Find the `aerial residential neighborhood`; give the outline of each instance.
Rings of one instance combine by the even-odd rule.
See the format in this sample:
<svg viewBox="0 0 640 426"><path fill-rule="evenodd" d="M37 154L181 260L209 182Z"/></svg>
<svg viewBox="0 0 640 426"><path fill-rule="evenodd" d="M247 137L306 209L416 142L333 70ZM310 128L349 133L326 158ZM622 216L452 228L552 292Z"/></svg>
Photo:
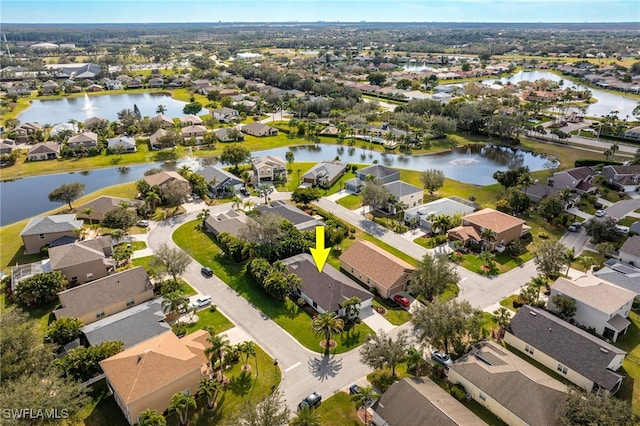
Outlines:
<svg viewBox="0 0 640 426"><path fill-rule="evenodd" d="M393 22L331 20L314 22L277 20L262 25L270 12L257 5L253 24L198 16L187 25L175 15L148 22L136 15L141 5L130 4L130 18L106 25L93 24L69 10L70 24L41 23L23 19L11 3L3 20L0 60L0 265L2 312L0 379L0 423L10 425L55 423L93 425L417 425L634 425L640 423L640 50L637 23L598 15L592 23L551 24L548 15L525 24L432 21L419 15ZM564 17L566 1L547 7ZM369 9L394 13L391 7L373 2ZM163 14L168 6L158 2L148 14ZM101 14L93 3L86 8L100 22ZM372 16L345 3L343 11ZM513 15L524 23L535 14ZM185 17L194 12L181 3Z"/></svg>

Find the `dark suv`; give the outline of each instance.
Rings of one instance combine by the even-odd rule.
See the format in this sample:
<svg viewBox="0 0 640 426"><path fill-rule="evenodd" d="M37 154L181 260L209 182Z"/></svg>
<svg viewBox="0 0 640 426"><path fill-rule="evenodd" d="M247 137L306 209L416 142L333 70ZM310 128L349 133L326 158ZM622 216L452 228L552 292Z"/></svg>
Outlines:
<svg viewBox="0 0 640 426"><path fill-rule="evenodd" d="M305 398L299 403L297 407L299 411L307 407L312 408L318 407L321 403L322 399L321 395L317 392L314 392Z"/></svg>

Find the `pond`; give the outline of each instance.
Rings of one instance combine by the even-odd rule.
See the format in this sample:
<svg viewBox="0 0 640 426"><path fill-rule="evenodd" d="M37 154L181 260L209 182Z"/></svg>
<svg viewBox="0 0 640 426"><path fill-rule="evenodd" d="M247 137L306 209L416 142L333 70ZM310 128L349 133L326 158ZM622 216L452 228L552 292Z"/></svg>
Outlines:
<svg viewBox="0 0 640 426"><path fill-rule="evenodd" d="M176 100L166 93L143 93L90 96L45 100L33 100L30 107L17 116L22 123L29 122L37 122L43 124L54 124L66 122L70 119L82 121L94 116L107 119L111 121L117 120L117 113L124 109L134 109L135 104L143 116L155 116L158 105L164 105L166 109L165 115L169 117L179 117L184 115L183 110L186 102ZM204 109L198 115L208 114L208 110Z"/></svg>
<svg viewBox="0 0 640 426"><path fill-rule="evenodd" d="M554 162L542 156L515 149L501 147L476 145L452 150L441 154L412 156L392 154L385 154L354 146L314 145L284 148L255 152L253 156L277 155L284 159L286 151L291 150L294 154L296 162L314 162L337 158L350 163L369 164L378 163L392 167L422 171L431 168L441 169L448 178L478 185L486 185L496 183L492 176L495 171L527 166L533 171L555 166ZM145 171L153 167L162 167L166 170L173 170L184 163L148 163L128 167L125 172L120 172L118 167L94 170L86 172L64 173L30 177L0 183L0 227L27 218L32 217L62 205L48 201L48 194L63 183L81 182L86 185L85 194L113 185L136 181L143 177ZM192 166L193 160L187 160Z"/></svg>
<svg viewBox="0 0 640 426"><path fill-rule="evenodd" d="M500 78L498 81L505 83L509 82L516 84L521 81L535 81L541 79L545 79L558 82L562 80L564 87L569 87L580 90L590 90L593 96L598 102L587 107L586 116L599 117L604 116L613 111L619 111L618 116L623 120L626 116L633 117L632 111L638 104L638 100L631 98L575 83L565 77L546 71L521 71L509 77ZM493 84L497 80L487 80L482 83L489 84Z"/></svg>

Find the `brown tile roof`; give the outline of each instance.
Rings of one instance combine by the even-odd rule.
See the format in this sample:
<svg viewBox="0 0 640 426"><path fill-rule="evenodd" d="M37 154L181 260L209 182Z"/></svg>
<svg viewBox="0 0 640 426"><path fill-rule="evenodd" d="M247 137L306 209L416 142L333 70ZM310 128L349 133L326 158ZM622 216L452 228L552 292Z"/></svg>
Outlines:
<svg viewBox="0 0 640 426"><path fill-rule="evenodd" d="M154 288L144 268L139 266L135 268L123 271L58 293L58 296L63 307L54 312L57 318L64 317L78 317L90 312L98 310L103 307L119 301L131 298L148 290Z"/></svg>
<svg viewBox="0 0 640 426"><path fill-rule="evenodd" d="M124 202L128 203L130 207L136 207L143 204L142 200L137 200L114 197L106 196L100 196L81 206L76 209L78 218L90 218L82 212L89 208L93 209L90 217L95 220L100 220L106 212L116 207L118 207Z"/></svg>
<svg viewBox="0 0 640 426"><path fill-rule="evenodd" d="M52 270L57 270L65 268L98 260L102 260L106 263L114 263L105 258L104 252L83 244L80 242L49 248L49 256Z"/></svg>
<svg viewBox="0 0 640 426"><path fill-rule="evenodd" d="M456 236L466 241L471 238L477 241L481 241L481 236L473 226L459 226L449 230L448 233Z"/></svg>
<svg viewBox="0 0 640 426"><path fill-rule="evenodd" d="M484 209L470 214L463 217L463 222L468 222L486 229L490 229L496 233L500 233L512 228L523 225L526 221L515 217L495 210L490 208L486 208Z"/></svg>
<svg viewBox="0 0 640 426"><path fill-rule="evenodd" d="M151 186L160 186L165 184L172 180L175 180L187 183L189 182L186 179L178 173L173 171L168 172L162 172L146 176L145 175L143 179Z"/></svg>
<svg viewBox="0 0 640 426"><path fill-rule="evenodd" d="M28 151L28 155L36 154L53 153L58 153L60 150L60 145L55 142L46 142L42 143L37 143Z"/></svg>
<svg viewBox="0 0 640 426"><path fill-rule="evenodd" d="M368 241L356 241L340 256L340 260L345 262L361 271L370 278L387 288L410 273L415 269L412 265L380 248Z"/></svg>
<svg viewBox="0 0 640 426"><path fill-rule="evenodd" d="M107 376L109 381L124 403L128 404L151 394L174 381L196 370L202 370L207 363L207 359L203 353L204 346L201 340L210 336L205 330L199 330L180 339L171 330L143 342L100 362L100 365Z"/></svg>

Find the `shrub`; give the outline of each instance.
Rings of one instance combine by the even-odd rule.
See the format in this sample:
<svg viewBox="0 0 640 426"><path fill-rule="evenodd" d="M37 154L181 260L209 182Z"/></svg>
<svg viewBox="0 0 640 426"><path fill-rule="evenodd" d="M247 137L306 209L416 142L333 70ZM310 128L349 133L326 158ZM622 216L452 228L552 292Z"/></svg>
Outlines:
<svg viewBox="0 0 640 426"><path fill-rule="evenodd" d="M60 345L66 344L76 339L80 335L83 324L79 319L63 317L56 320L49 325L45 336L45 340Z"/></svg>
<svg viewBox="0 0 640 426"><path fill-rule="evenodd" d="M455 384L451 386L450 390L450 394L459 401L463 403L467 402L467 393L463 386L459 384Z"/></svg>
<svg viewBox="0 0 640 426"><path fill-rule="evenodd" d="M171 326L172 330L176 336L180 337L184 336L187 332L187 325L183 322L176 322Z"/></svg>
<svg viewBox="0 0 640 426"><path fill-rule="evenodd" d="M381 370L377 370L370 374L370 382L378 389L383 393L399 378L392 376L390 370L386 369Z"/></svg>
<svg viewBox="0 0 640 426"><path fill-rule="evenodd" d="M512 303L512 304L514 308L518 309L524 305L525 303L522 301L518 299L514 299Z"/></svg>
<svg viewBox="0 0 640 426"><path fill-rule="evenodd" d="M545 240L549 238L548 234L545 232L540 232L538 235L539 238L541 239L545 239Z"/></svg>

